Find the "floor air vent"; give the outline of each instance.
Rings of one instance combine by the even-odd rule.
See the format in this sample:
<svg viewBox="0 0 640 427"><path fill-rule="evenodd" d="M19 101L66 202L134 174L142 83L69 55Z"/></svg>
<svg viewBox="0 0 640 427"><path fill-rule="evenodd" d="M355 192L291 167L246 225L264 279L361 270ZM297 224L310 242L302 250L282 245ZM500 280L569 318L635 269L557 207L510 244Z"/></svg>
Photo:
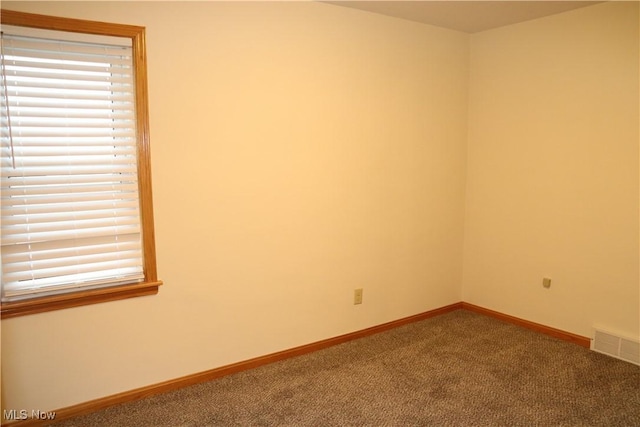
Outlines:
<svg viewBox="0 0 640 427"><path fill-rule="evenodd" d="M591 343L591 349L598 352L638 365L640 365L640 341L621 337L612 333L598 329L595 329L594 334L594 338Z"/></svg>

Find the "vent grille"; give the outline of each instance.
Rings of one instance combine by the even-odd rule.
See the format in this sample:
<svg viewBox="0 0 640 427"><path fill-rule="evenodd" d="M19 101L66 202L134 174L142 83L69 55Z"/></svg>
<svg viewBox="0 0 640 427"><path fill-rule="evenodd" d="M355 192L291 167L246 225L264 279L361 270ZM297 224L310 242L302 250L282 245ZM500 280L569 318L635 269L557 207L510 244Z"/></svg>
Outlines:
<svg viewBox="0 0 640 427"><path fill-rule="evenodd" d="M640 366L640 341L625 338L609 332L598 329L594 329L594 338L591 343L591 350L596 351Z"/></svg>

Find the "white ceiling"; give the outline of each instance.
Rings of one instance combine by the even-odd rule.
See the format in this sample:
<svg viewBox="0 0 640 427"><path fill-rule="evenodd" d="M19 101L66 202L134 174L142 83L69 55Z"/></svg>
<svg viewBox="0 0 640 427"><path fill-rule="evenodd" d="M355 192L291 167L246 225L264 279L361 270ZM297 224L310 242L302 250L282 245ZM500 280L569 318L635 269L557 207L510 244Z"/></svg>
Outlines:
<svg viewBox="0 0 640 427"><path fill-rule="evenodd" d="M468 33L473 33L538 18L596 4L603 1L561 1L549 0L527 1L417 1L325 1L328 3L410 20L451 29Z"/></svg>

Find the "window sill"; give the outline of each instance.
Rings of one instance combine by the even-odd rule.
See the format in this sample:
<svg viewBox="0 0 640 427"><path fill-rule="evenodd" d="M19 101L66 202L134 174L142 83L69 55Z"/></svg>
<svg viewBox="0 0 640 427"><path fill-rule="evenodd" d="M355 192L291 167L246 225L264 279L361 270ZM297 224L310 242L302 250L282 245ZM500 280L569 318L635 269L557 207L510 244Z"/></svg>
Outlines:
<svg viewBox="0 0 640 427"><path fill-rule="evenodd" d="M37 298L21 301L1 303L0 308L1 319L3 319L38 313L51 311L74 307L130 298L157 294L159 286L163 284L161 281L149 282L106 288L83 291Z"/></svg>

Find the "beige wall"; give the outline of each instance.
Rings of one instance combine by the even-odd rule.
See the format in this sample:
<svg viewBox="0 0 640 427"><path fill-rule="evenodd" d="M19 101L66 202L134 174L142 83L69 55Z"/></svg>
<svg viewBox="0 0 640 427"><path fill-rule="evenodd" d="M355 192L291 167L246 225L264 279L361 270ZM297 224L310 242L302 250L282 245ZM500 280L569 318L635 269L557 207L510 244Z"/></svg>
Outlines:
<svg viewBox="0 0 640 427"><path fill-rule="evenodd" d="M638 2L598 5L471 36L468 169L463 294L464 301L585 336L591 336L591 326L596 325L634 337L639 335L639 174ZM552 278L551 289L542 288L542 277Z"/></svg>
<svg viewBox="0 0 640 427"><path fill-rule="evenodd" d="M159 274L165 283L159 295L23 317L2 321L3 408L52 410L358 330L457 302L461 299L468 72L468 35L325 4L310 3L128 2L47 2L38 4L3 2L3 8L147 26L153 176ZM364 287L364 305L353 306L353 288Z"/></svg>

